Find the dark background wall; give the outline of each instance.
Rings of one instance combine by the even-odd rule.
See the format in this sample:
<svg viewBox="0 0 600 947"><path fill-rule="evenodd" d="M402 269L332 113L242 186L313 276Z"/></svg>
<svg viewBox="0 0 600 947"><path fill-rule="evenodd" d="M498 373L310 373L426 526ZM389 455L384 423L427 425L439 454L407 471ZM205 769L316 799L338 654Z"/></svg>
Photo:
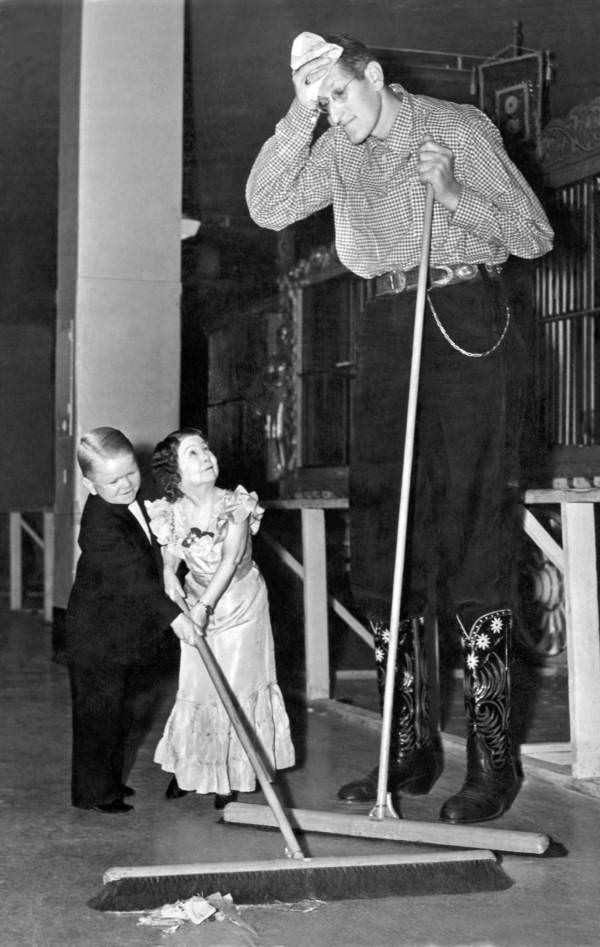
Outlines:
<svg viewBox="0 0 600 947"><path fill-rule="evenodd" d="M522 21L525 47L552 50L557 67L550 95L550 116L561 117L573 106L600 95L597 42L600 13L598 0L486 0L255 0L187 0L191 96L186 106L194 120L193 159L186 163L186 201L204 223L202 234L214 237L187 248L183 325L189 345L184 375L187 420L201 421L205 382L205 351L201 326L225 287L225 299L258 295L267 288L259 276L273 267L273 236L260 231L247 219L243 185L258 149L290 103L292 91L289 70L289 49L294 36L303 30L320 32L340 30L353 33L372 45L453 52L479 56L493 55L512 43L514 21ZM61 0L0 0L0 181L0 429L2 433L2 462L0 466L0 510L36 508L53 503L53 363L55 314L58 103Z"/></svg>
<svg viewBox="0 0 600 947"><path fill-rule="evenodd" d="M55 3L5 3L0 4L0 420L2 462L0 466L0 510L37 509L52 504L54 485L52 438L53 422L55 302L56 275L58 92L60 9Z"/></svg>
<svg viewBox="0 0 600 947"><path fill-rule="evenodd" d="M494 55L512 43L514 21L522 21L525 47L553 51L557 68L550 98L550 117L562 117L573 106L600 95L600 72L597 46L600 24L600 2L591 0L489 0L298 0L187 0L193 58L194 103L197 125L203 140L198 142L196 196L203 214L246 214L243 191L249 167L259 148L292 100L288 53L294 36L305 29L318 33L342 31L358 36L370 45L453 52L485 57Z"/></svg>

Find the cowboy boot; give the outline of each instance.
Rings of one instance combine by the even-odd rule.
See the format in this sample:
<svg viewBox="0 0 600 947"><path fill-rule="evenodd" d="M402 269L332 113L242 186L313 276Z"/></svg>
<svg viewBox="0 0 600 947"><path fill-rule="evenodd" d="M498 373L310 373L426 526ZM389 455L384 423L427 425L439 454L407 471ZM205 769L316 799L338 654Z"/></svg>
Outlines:
<svg viewBox="0 0 600 947"><path fill-rule="evenodd" d="M491 820L500 816L509 808L517 794L522 780L522 775L513 753L511 734L510 668L512 613L509 609L500 609L480 615L470 627L463 625L459 617L464 660L464 695L467 720L467 775L461 790L443 804L440 816L442 821L454 823L467 823Z"/></svg>
<svg viewBox="0 0 600 947"><path fill-rule="evenodd" d="M429 690L424 656L423 619L401 621L399 628L390 749L388 788L393 795L403 792L413 795L427 794L441 773L443 766L441 739L437 733L432 733L429 718ZM390 629L382 622L371 622L373 633L378 686L381 706L383 706ZM348 802L369 802L377 799L378 766L361 779L345 784L338 792L338 798Z"/></svg>

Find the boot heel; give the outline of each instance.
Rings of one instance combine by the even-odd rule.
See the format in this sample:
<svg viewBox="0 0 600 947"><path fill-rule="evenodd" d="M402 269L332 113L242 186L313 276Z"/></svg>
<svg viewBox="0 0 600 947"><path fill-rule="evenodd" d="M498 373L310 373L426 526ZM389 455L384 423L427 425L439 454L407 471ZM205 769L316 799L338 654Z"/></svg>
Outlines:
<svg viewBox="0 0 600 947"><path fill-rule="evenodd" d="M440 737L436 734L429 742L418 747L398 763L391 767L390 776L390 783L394 792L417 796L428 794L437 781L443 771L443 750Z"/></svg>

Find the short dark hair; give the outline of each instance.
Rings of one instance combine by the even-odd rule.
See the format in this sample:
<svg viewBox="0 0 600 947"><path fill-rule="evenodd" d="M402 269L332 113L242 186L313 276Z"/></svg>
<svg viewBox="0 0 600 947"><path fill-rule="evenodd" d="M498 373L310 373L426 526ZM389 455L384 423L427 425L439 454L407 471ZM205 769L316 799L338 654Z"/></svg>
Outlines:
<svg viewBox="0 0 600 947"><path fill-rule="evenodd" d="M365 70L368 64L376 58L364 43L346 34L329 33L324 35L324 39L329 43L333 43L342 47L343 52L338 61L345 71L350 75L360 78L364 76Z"/></svg>
<svg viewBox="0 0 600 947"><path fill-rule="evenodd" d="M129 439L119 430L111 427L102 426L92 429L81 436L76 454L78 463L83 476L87 477L92 470L97 459L110 459L123 454L130 454L135 460L135 450Z"/></svg>
<svg viewBox="0 0 600 947"><path fill-rule="evenodd" d="M180 486L181 478L178 461L178 447L186 437L197 435L207 442L206 436L200 429L192 427L186 427L172 432L157 444L152 454L152 466L153 474L157 484L169 502L174 502L183 496Z"/></svg>

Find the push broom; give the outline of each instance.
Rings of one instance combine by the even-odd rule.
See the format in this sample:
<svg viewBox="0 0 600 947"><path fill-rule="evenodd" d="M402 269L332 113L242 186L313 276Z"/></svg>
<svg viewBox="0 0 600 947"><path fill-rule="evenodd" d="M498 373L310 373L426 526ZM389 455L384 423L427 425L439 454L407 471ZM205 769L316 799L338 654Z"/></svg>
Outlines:
<svg viewBox="0 0 600 947"><path fill-rule="evenodd" d="M230 894L238 904L260 904L274 902L293 902L305 899L336 900L411 895L469 893L476 891L504 890L513 884L490 851L452 852L443 850L418 853L373 854L327 857L306 857L301 850L289 820L270 781L269 774L238 711L226 680L207 642L201 638L196 645L236 733L254 769L262 790L269 803L274 825L280 829L285 843L285 858L231 863L210 863L110 868L103 875L104 888L87 903L90 907L102 911L132 911L149 910L197 895L206 897L217 892Z"/></svg>
<svg viewBox="0 0 600 947"><path fill-rule="evenodd" d="M279 828L285 843L285 859L229 863L213 863L109 868L103 876L104 888L87 904L100 911L129 911L150 910L164 904L198 895L206 897L216 892L229 893L237 903L260 904L274 901L291 902L307 899L332 900L412 895L466 893L506 889L513 883L500 867L491 851L460 852L443 850L414 853L371 854L328 857L306 857L301 850L288 817L271 783L267 769L239 713L227 681L206 640L201 637L196 644L207 671L242 746L250 761L270 808L272 824Z"/></svg>
<svg viewBox="0 0 600 947"><path fill-rule="evenodd" d="M526 853L540 855L556 855L565 853L561 845L543 834L401 819L394 810L387 789L396 663L409 505L425 307L433 210L433 189L427 185L422 242L418 278L409 387L394 569L390 625L382 723L376 804L369 816L291 809L287 812L296 830L411 842L460 848L485 848L497 852ZM224 822L272 826L276 825L274 809L253 804L229 803L222 812Z"/></svg>

